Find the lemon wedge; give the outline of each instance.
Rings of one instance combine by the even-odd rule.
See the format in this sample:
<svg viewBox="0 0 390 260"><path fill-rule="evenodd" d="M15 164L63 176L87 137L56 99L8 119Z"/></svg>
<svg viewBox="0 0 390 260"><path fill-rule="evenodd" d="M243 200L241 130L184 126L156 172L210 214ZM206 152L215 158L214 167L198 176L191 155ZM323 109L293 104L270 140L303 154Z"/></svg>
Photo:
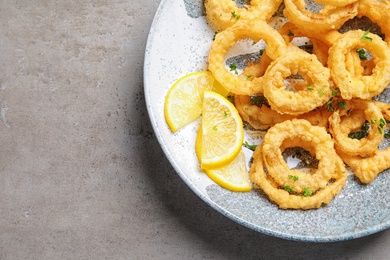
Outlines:
<svg viewBox="0 0 390 260"><path fill-rule="evenodd" d="M249 192L252 188L248 171L246 165L246 161L244 153L241 149L237 157L227 166L216 169L207 170L207 169L204 170L210 179L220 186L228 190L236 192ZM196 154L200 162L203 160L201 159L202 153L202 127L200 127L196 138L196 142L195 146Z"/></svg>
<svg viewBox="0 0 390 260"><path fill-rule="evenodd" d="M244 137L244 133L242 120L235 106L225 97L215 92L207 90L204 90L203 97L202 122L202 144L201 167L204 169L213 169L225 166L231 163L237 156L241 150Z"/></svg>
<svg viewBox="0 0 390 260"><path fill-rule="evenodd" d="M167 123L172 132L175 132L192 121L200 116L202 112L202 104L203 92L205 89L212 90L215 81L213 75L208 71L201 71L188 74L176 81L169 90L165 99L164 108L164 115Z"/></svg>

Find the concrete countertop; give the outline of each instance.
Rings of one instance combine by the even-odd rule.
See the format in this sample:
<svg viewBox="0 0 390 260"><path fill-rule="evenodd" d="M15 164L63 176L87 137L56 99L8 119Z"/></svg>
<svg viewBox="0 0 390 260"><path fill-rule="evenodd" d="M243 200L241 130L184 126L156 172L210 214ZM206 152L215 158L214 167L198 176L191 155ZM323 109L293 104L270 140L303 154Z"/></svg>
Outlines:
<svg viewBox="0 0 390 260"><path fill-rule="evenodd" d="M390 230L359 239L334 243L302 243L270 237L245 228L224 217L198 198L177 175L165 157L155 137L147 114L143 92L143 60L148 31L160 1L98 0L75 1L33 0L29 1L0 1L0 259L295 259L385 259L390 253Z"/></svg>

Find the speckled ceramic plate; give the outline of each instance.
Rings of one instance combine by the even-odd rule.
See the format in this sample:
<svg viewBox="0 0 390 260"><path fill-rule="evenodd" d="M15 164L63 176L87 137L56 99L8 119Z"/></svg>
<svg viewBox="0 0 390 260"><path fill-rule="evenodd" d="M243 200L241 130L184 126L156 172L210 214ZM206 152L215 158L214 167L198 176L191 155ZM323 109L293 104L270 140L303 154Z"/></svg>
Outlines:
<svg viewBox="0 0 390 260"><path fill-rule="evenodd" d="M203 200L222 214L239 223L254 230L270 235L292 240L326 242L352 239L375 233L390 227L390 194L388 190L390 186L390 174L382 173L371 184L363 186L356 181L353 176L349 176L347 183L340 194L328 205L316 210L301 211L297 210L281 210L267 199L261 192L254 190L248 193L234 193L221 188L213 183L205 174L200 171L194 148L195 137L200 121L195 121L174 134L170 132L164 118L163 108L165 95L172 84L181 77L189 73L207 69L207 57L214 33L208 26L205 19L202 0L163 0L160 5L151 28L146 48L144 70L144 88L148 112L156 135L165 154L177 172L187 185ZM251 134L247 132L246 138L253 138ZM246 157L250 157L249 150Z"/></svg>

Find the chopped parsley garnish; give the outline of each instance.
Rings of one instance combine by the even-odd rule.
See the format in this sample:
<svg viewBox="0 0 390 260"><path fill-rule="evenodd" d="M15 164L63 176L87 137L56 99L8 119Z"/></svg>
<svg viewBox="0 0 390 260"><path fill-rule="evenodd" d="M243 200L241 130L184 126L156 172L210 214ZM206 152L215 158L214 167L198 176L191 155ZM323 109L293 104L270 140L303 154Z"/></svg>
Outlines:
<svg viewBox="0 0 390 260"><path fill-rule="evenodd" d="M215 40L216 36L218 33L219 32L215 32L213 36L213 42Z"/></svg>
<svg viewBox="0 0 390 260"><path fill-rule="evenodd" d="M356 51L359 55L360 60L368 60L368 58L366 54L366 51L363 49L356 49Z"/></svg>
<svg viewBox="0 0 390 260"><path fill-rule="evenodd" d="M341 101L339 102L338 103L338 107L339 107L344 110L345 108L346 110L346 102L345 101Z"/></svg>
<svg viewBox="0 0 390 260"><path fill-rule="evenodd" d="M239 20L240 19L240 15L237 15L234 10L233 12L232 10L231 15L232 13L231 19L235 19Z"/></svg>
<svg viewBox="0 0 390 260"><path fill-rule="evenodd" d="M286 185L283 187L284 189L285 190L289 193L293 193L294 192L294 188L288 185Z"/></svg>
<svg viewBox="0 0 390 260"><path fill-rule="evenodd" d="M368 130L370 129L370 125L367 121L362 125L361 129L355 132L348 134L348 137L353 139L357 139L359 140L368 136Z"/></svg>
<svg viewBox="0 0 390 260"><path fill-rule="evenodd" d="M294 175L288 175L288 178L295 181L298 181L299 177Z"/></svg>
<svg viewBox="0 0 390 260"><path fill-rule="evenodd" d="M388 131L385 131L384 136L384 138L390 138L390 131L386 130Z"/></svg>
<svg viewBox="0 0 390 260"><path fill-rule="evenodd" d="M248 79L254 76L252 75L245 75L246 77L246 79Z"/></svg>
<svg viewBox="0 0 390 260"><path fill-rule="evenodd" d="M261 56L264 52L264 49L260 49L259 53L260 53Z"/></svg>
<svg viewBox="0 0 390 260"><path fill-rule="evenodd" d="M217 126L213 126L213 128L211 128L215 131L217 131Z"/></svg>
<svg viewBox="0 0 390 260"><path fill-rule="evenodd" d="M314 89L312 85L311 87L310 83L308 86L307 84L307 89L309 90L313 90Z"/></svg>
<svg viewBox="0 0 390 260"><path fill-rule="evenodd" d="M230 71L234 71L237 76L238 74L238 73L236 65L233 63L229 65L230 69Z"/></svg>
<svg viewBox="0 0 390 260"><path fill-rule="evenodd" d="M334 107L332 106L333 100L334 99L330 99L326 104L326 110L329 111L334 111Z"/></svg>
<svg viewBox="0 0 390 260"><path fill-rule="evenodd" d="M319 89L318 92L318 94L322 96L323 95L325 94L323 90L321 89Z"/></svg>
<svg viewBox="0 0 390 260"><path fill-rule="evenodd" d="M250 150L255 151L255 150L257 146L258 145L253 145L249 144L246 140L243 144L244 147L250 149Z"/></svg>
<svg viewBox="0 0 390 260"><path fill-rule="evenodd" d="M371 119L370 123L371 122L373 124L377 123L376 122L376 119Z"/></svg>
<svg viewBox="0 0 390 260"><path fill-rule="evenodd" d="M226 111L224 111L224 117L225 119L228 115Z"/></svg>
<svg viewBox="0 0 390 260"><path fill-rule="evenodd" d="M340 90L339 90L335 89L337 90L332 90L332 95L333 97L337 96L340 92Z"/></svg>
<svg viewBox="0 0 390 260"><path fill-rule="evenodd" d="M309 188L305 187L304 190L303 196L306 197L313 195L312 194L312 192Z"/></svg>
<svg viewBox="0 0 390 260"><path fill-rule="evenodd" d="M372 38L367 36L370 32L369 28L368 30L366 30L361 38L361 40L365 40L372 41L373 39Z"/></svg>
<svg viewBox="0 0 390 260"><path fill-rule="evenodd" d="M379 121L379 127L383 128L386 124L386 123L385 119L381 118Z"/></svg>
<svg viewBox="0 0 390 260"><path fill-rule="evenodd" d="M379 121L379 125L378 129L381 134L385 133L384 132L384 127L386 126L386 122L385 119L381 118Z"/></svg>

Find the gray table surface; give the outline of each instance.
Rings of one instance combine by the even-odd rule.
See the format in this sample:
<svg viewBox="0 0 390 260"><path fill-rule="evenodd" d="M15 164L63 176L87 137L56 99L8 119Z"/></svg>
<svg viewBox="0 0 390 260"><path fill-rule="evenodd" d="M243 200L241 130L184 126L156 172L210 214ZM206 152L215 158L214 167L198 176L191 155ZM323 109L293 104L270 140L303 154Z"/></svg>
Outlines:
<svg viewBox="0 0 390 260"><path fill-rule="evenodd" d="M134 1L126 0L63 1L47 0L0 0L0 259L313 259L385 259L390 253L390 230L352 241L332 243L304 243L284 240L264 235L245 228L226 218L207 205L192 192L177 175L165 157L155 137L147 114L143 89L143 63L146 40L154 14L159 4L157 0Z"/></svg>

